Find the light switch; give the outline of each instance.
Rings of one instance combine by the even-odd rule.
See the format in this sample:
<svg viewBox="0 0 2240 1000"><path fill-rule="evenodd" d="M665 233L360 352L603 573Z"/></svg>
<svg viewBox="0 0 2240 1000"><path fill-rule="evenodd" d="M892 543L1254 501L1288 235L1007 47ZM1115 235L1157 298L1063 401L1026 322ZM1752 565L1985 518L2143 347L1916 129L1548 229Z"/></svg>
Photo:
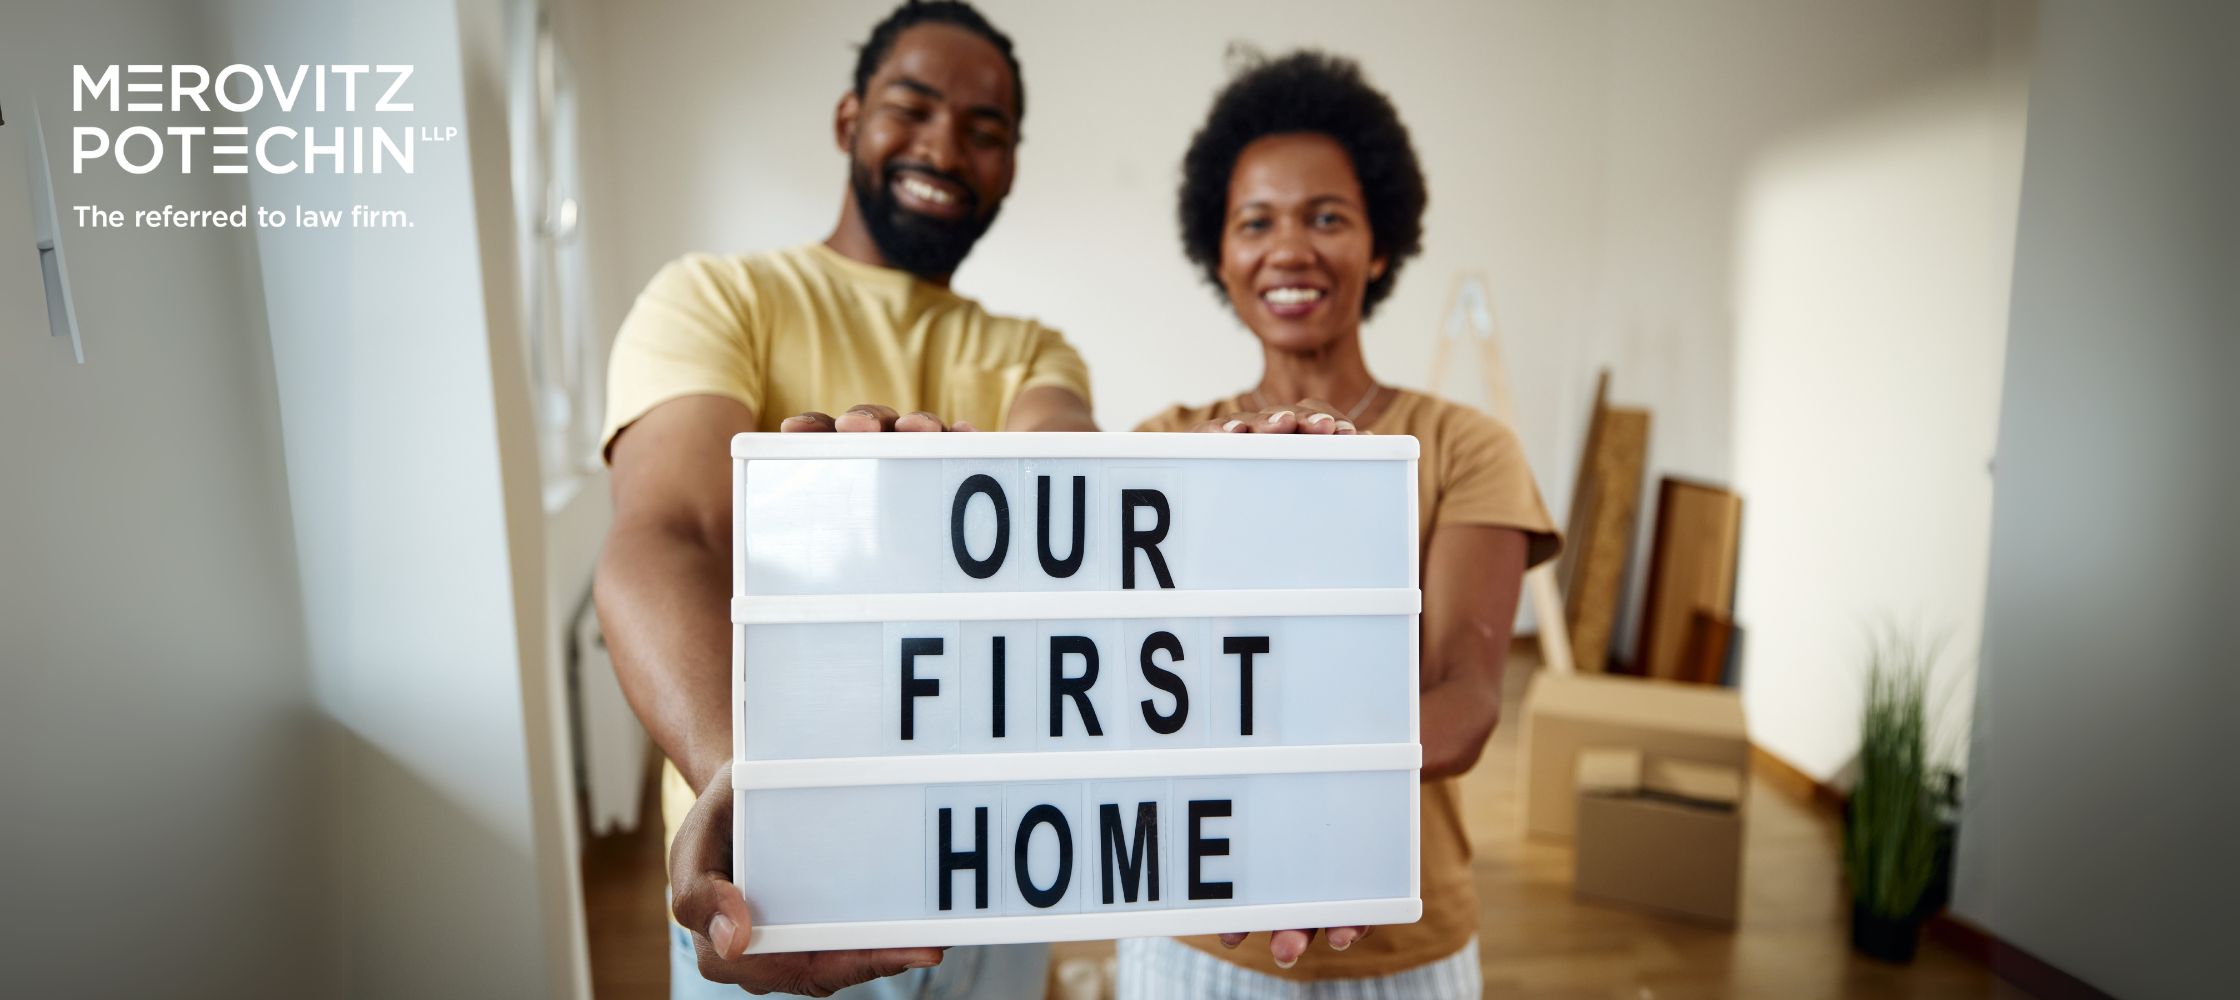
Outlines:
<svg viewBox="0 0 2240 1000"><path fill-rule="evenodd" d="M30 191L34 246L39 264L51 336L70 338L77 363L84 364L84 350L78 327L60 235L60 228L50 169L39 112L35 103L30 117L26 145L27 175Z"/></svg>

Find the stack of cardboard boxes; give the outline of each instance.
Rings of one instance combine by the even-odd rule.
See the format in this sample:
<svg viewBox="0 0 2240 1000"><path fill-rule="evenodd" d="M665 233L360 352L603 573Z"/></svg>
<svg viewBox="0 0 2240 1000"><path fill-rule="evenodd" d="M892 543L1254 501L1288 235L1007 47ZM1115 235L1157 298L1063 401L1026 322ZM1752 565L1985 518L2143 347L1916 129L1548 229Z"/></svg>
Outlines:
<svg viewBox="0 0 2240 1000"><path fill-rule="evenodd" d="M1740 700L1735 690L1620 676L1541 673L1527 691L1523 740L1527 832L1533 836L1574 839L1576 850L1575 889L1580 895L1731 925L1737 916L1749 752Z"/></svg>

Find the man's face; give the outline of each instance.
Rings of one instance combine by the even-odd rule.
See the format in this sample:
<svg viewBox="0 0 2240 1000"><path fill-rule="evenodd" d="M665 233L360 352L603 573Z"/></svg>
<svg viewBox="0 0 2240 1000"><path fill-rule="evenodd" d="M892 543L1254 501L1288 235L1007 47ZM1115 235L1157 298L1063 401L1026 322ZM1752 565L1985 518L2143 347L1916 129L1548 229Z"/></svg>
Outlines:
<svg viewBox="0 0 2240 1000"><path fill-rule="evenodd" d="M992 223L1012 182L1018 133L1015 80L1000 52L983 38L954 26L924 23L900 34L859 100L852 93L843 99L840 115L841 134L851 156L851 191L870 234L889 264L933 280L949 276Z"/></svg>

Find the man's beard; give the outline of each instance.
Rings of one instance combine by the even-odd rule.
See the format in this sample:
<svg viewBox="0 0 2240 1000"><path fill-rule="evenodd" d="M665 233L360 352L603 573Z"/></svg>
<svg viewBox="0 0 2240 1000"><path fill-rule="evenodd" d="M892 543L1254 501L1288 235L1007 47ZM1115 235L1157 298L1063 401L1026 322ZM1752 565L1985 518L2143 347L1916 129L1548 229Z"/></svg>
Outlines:
<svg viewBox="0 0 2240 1000"><path fill-rule="evenodd" d="M958 177L914 164L905 168L948 181L966 194L966 217L953 221L934 218L902 207L893 193L893 182L902 166L888 165L875 183L870 166L852 159L851 180L855 198L870 236L888 264L926 279L940 279L952 274L994 220L995 210L979 215L977 197Z"/></svg>

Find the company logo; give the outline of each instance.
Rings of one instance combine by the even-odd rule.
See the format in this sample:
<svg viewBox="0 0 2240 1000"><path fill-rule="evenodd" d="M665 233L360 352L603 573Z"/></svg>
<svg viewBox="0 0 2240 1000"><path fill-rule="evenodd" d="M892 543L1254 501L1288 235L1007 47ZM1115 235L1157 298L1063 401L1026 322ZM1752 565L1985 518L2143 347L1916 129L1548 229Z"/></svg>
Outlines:
<svg viewBox="0 0 2240 1000"><path fill-rule="evenodd" d="M88 162L110 159L129 174L148 174L163 168L181 173L246 174L253 167L266 174L348 174L413 173L418 143L456 140L458 127L400 124L308 125L273 124L251 132L249 125L134 125L117 130L83 125L73 127L73 173L83 173ZM376 64L299 65L287 71L275 66L228 65L215 71L201 65L114 64L103 67L73 66L73 110L83 112L89 106L130 114L173 115L190 110L208 113L216 109L243 115L267 112L360 115L410 114L416 107L403 97L415 70L411 65Z"/></svg>

